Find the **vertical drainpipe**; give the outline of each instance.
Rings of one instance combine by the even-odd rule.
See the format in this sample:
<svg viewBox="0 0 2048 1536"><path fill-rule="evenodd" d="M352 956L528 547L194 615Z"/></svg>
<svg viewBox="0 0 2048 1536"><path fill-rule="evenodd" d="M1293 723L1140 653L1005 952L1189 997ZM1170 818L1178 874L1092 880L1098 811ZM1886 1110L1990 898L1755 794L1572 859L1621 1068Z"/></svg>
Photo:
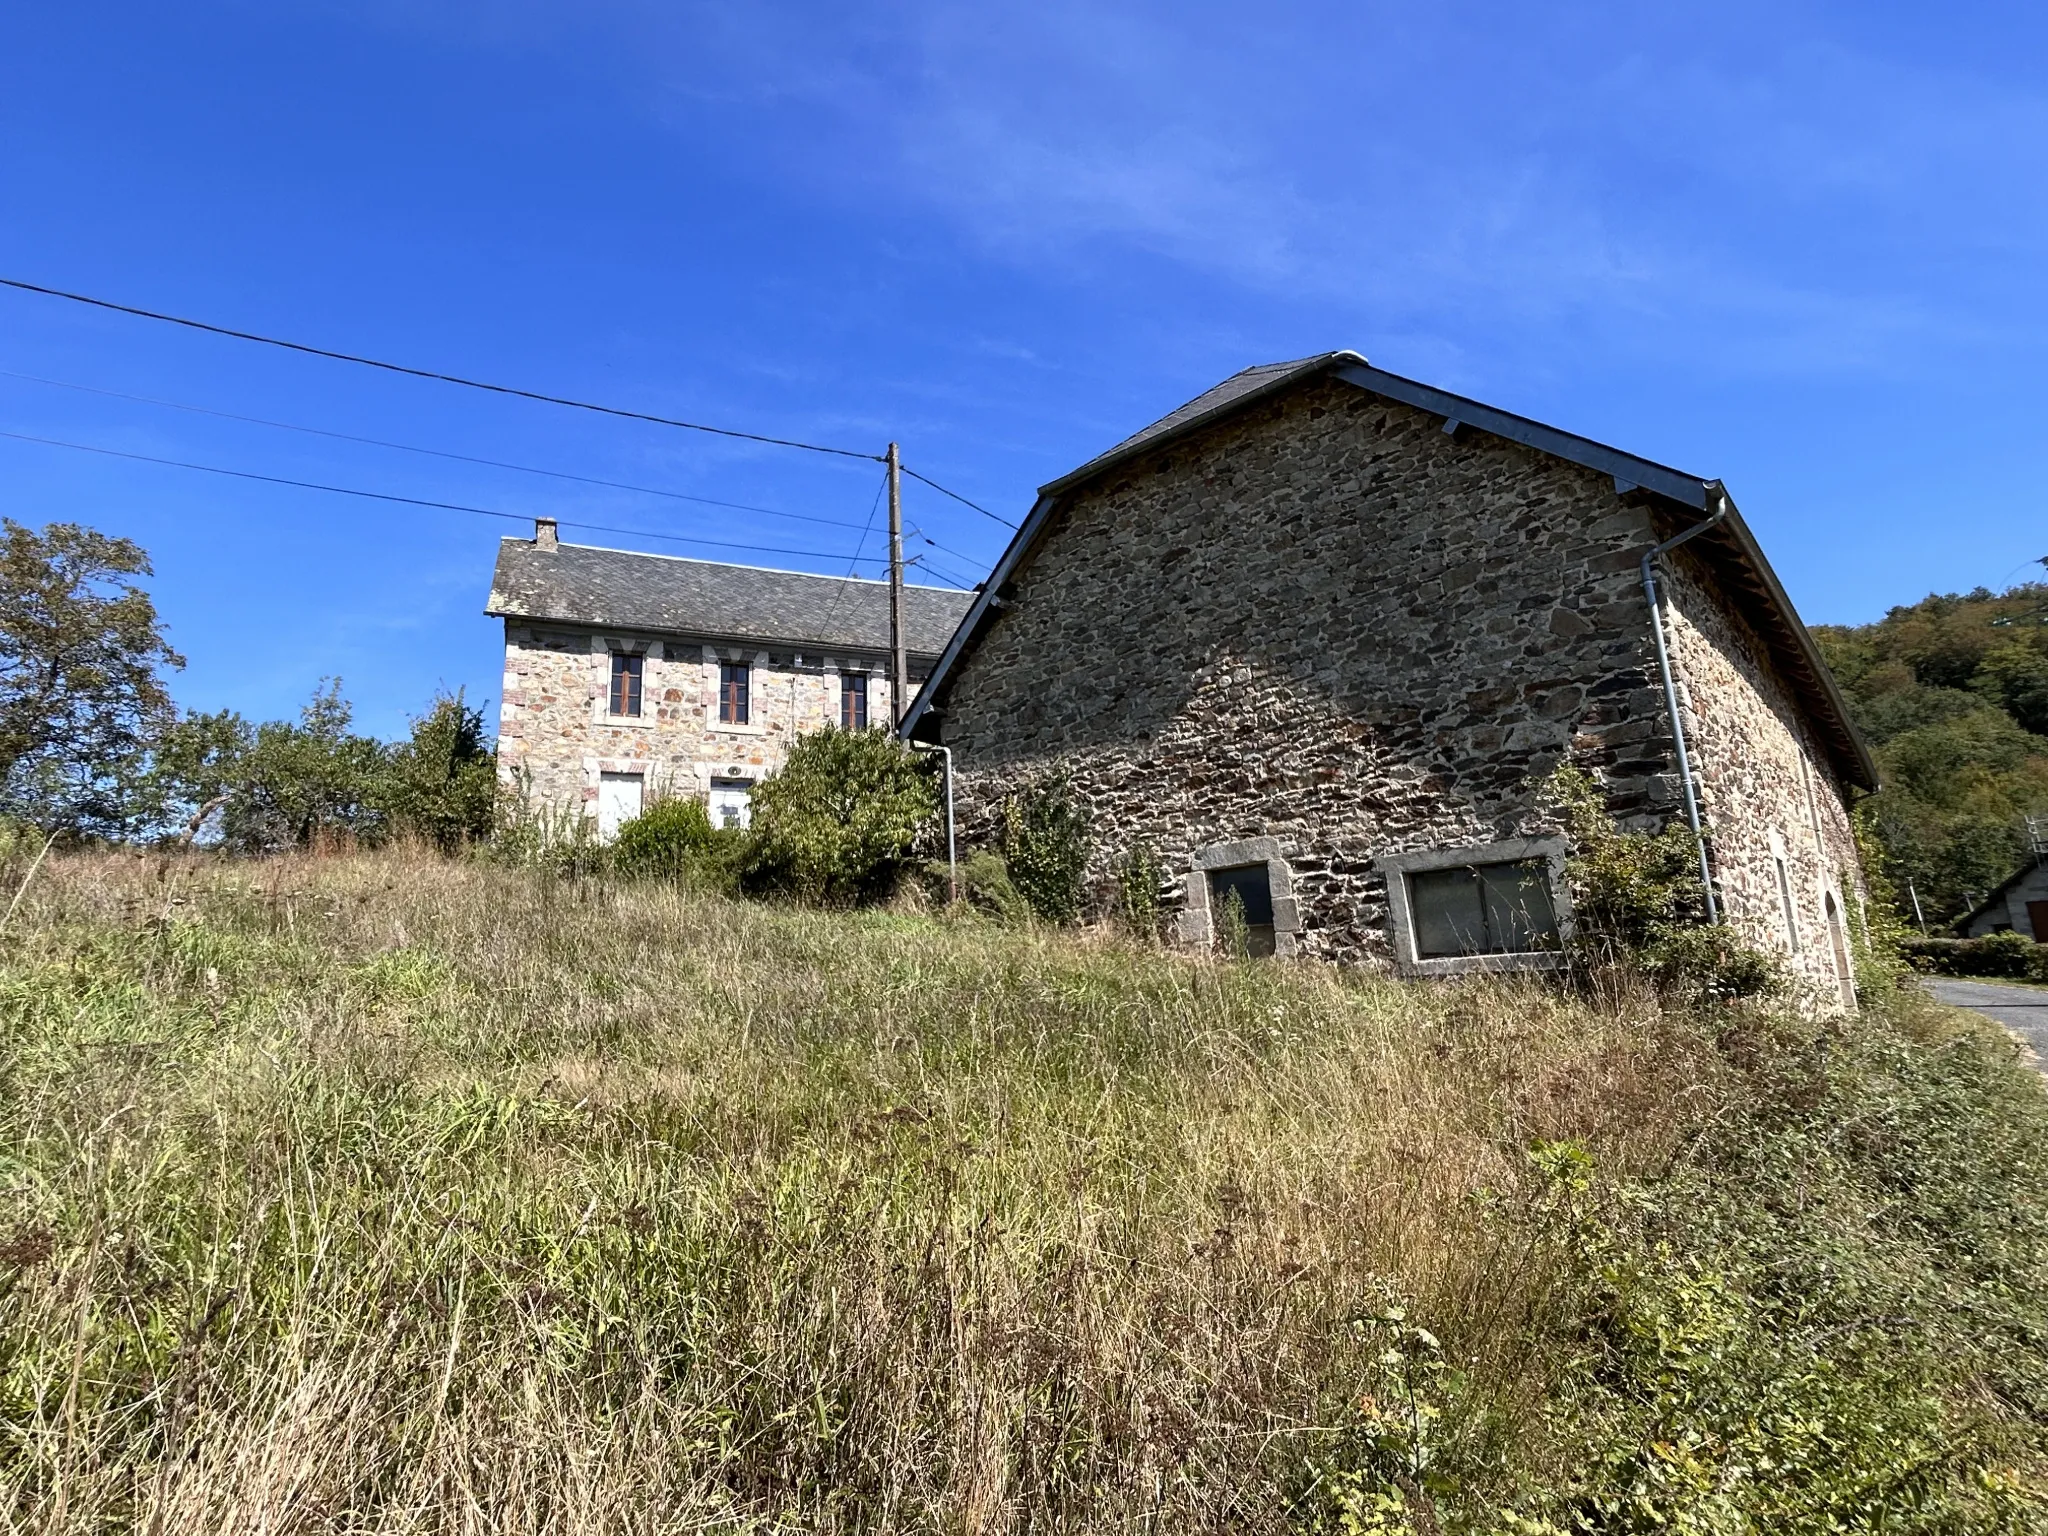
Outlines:
<svg viewBox="0 0 2048 1536"><path fill-rule="evenodd" d="M1664 554L1720 523L1731 509L1725 492L1719 493L1716 509L1709 517L1648 550L1640 561L1641 580L1650 611L1657 659L1674 743L1686 817L1695 835L1709 924L1720 922L1683 722L1667 645L1663 619L1663 602L1655 574L1655 562Z"/></svg>

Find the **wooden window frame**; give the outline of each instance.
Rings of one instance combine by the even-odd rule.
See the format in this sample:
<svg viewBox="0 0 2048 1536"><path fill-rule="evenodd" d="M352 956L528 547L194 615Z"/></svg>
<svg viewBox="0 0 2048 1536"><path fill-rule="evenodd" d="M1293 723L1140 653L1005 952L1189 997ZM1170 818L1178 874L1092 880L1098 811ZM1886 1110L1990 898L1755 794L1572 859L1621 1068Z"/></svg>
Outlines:
<svg viewBox="0 0 2048 1536"><path fill-rule="evenodd" d="M736 662L719 660L718 720L721 725L751 725L751 664L744 661Z"/></svg>
<svg viewBox="0 0 2048 1536"><path fill-rule="evenodd" d="M843 731L867 730L871 719L870 676L864 672L842 672L840 678L840 726Z"/></svg>
<svg viewBox="0 0 2048 1536"><path fill-rule="evenodd" d="M610 652L610 677L607 702L609 716L626 719L638 719L643 715L645 688L645 654L615 649Z"/></svg>

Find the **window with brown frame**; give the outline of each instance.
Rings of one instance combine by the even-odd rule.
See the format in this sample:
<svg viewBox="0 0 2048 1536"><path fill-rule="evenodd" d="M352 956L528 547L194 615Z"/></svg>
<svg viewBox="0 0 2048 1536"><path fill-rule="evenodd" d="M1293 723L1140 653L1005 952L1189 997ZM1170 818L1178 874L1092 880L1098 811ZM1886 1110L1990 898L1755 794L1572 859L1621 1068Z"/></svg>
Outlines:
<svg viewBox="0 0 2048 1536"><path fill-rule="evenodd" d="M865 730L868 726L868 676L864 673L841 673L841 728L848 731Z"/></svg>
<svg viewBox="0 0 2048 1536"><path fill-rule="evenodd" d="M750 716L750 669L747 663L720 663L719 702L719 722L733 724L748 724Z"/></svg>
<svg viewBox="0 0 2048 1536"><path fill-rule="evenodd" d="M614 651L611 656L609 711L612 715L637 717L641 714L644 659L642 655Z"/></svg>

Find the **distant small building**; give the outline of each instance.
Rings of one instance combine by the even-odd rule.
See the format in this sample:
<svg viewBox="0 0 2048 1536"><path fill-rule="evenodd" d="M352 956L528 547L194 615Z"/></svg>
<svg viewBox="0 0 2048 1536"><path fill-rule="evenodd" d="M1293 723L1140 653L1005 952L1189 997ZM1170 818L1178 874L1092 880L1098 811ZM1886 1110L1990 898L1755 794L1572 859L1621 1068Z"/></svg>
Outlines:
<svg viewBox="0 0 2048 1536"><path fill-rule="evenodd" d="M2038 943L2048 943L2048 864L2037 858L2029 861L1988 894L1983 902L1957 923L1957 931L1970 939L2004 931L2018 932Z"/></svg>
<svg viewBox="0 0 2048 1536"><path fill-rule="evenodd" d="M505 622L505 664L499 736L500 775L540 804L580 809L606 838L658 794L688 794L706 800L717 823L745 824L752 787L779 769L797 735L831 724L854 730L890 725L887 584L560 543L554 520L542 519L533 539L502 540L486 613ZM914 585L905 592L905 638L912 692L922 682L968 606L972 593Z"/></svg>

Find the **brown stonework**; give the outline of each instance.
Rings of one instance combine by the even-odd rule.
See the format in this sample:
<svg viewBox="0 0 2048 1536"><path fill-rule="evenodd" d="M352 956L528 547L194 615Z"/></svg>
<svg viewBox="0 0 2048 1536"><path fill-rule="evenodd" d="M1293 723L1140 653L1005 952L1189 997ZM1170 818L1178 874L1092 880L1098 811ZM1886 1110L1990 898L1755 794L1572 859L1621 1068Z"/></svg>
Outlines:
<svg viewBox="0 0 2048 1536"><path fill-rule="evenodd" d="M1565 759L1593 771L1625 825L1659 826L1678 810L1681 798L1637 560L1664 535L1648 496L1598 470L1322 375L1254 402L1062 491L1043 532L932 694L928 726L957 753L964 838L992 842L1003 796L1063 763L1097 830L1091 873L1106 897L1114 865L1137 842L1152 846L1172 880L1161 896L1176 913L1207 849L1275 839L1288 877L1295 954L1389 966L1387 856L1518 842L1555 832L1533 791ZM1690 694L1703 795L1717 833L1730 910L1745 936L1768 941L1764 872L1775 886L1769 829L1785 844L1802 921L1813 928L1794 965L1817 982L1836 985L1819 907L1826 890L1853 901L1859 885L1839 777L1759 639L1697 561L1676 560L1673 650Z"/></svg>

